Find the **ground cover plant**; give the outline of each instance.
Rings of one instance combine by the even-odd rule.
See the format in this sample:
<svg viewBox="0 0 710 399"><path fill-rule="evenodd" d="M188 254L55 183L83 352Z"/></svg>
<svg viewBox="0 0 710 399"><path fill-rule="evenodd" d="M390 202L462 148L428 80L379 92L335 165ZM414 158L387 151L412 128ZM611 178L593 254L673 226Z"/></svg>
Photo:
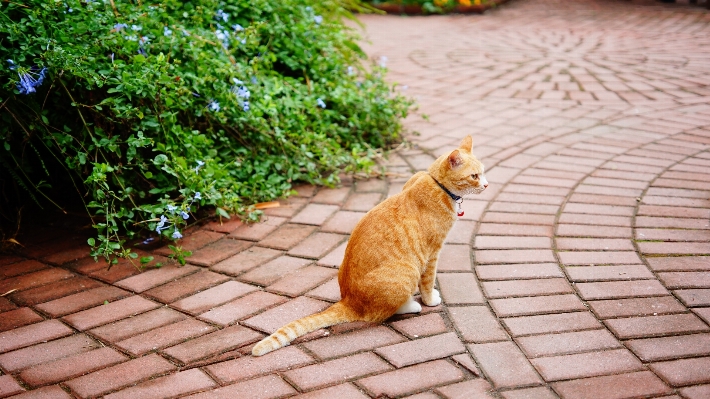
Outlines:
<svg viewBox="0 0 710 399"><path fill-rule="evenodd" d="M197 209L209 209L223 217L234 214L253 219L259 216L250 205L288 194L295 181L334 185L340 171L361 171L370 167L376 150L397 142L410 102L384 82L385 65L365 63L356 32L343 24L357 1L258 0L132 1L124 0L0 1L0 180L2 215L6 220L19 205L31 201L42 207L65 209L73 202L80 202L96 230L96 237L89 240L93 255L115 262L115 255L135 257L126 242L137 238L179 240L186 224L194 221Z"/></svg>

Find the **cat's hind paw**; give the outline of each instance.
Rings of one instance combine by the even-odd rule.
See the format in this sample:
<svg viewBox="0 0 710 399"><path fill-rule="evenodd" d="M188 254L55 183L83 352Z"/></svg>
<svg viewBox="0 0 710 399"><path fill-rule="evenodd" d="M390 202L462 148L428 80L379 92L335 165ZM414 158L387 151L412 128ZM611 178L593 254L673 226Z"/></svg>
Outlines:
<svg viewBox="0 0 710 399"><path fill-rule="evenodd" d="M431 307L439 305L441 303L441 299L439 291L436 289L432 289L431 295L431 299L430 301L426 301L422 295L422 300L424 304Z"/></svg>
<svg viewBox="0 0 710 399"><path fill-rule="evenodd" d="M395 313L396 314L419 313L422 309L421 304L420 304L412 298L410 298L407 302L398 309Z"/></svg>

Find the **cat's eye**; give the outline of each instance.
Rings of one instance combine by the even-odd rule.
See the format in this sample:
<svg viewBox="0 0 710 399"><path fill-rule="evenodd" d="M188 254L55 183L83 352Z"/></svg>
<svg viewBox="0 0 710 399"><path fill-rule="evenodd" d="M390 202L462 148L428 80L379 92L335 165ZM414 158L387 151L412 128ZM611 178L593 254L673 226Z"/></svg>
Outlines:
<svg viewBox="0 0 710 399"><path fill-rule="evenodd" d="M472 177L475 181L476 180L479 178L479 175L477 174L473 174Z"/></svg>

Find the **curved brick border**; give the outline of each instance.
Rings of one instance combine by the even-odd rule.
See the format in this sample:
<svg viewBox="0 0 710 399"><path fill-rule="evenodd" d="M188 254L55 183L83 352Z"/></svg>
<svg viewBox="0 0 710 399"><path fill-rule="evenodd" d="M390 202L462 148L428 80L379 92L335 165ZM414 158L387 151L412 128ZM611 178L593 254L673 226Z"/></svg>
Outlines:
<svg viewBox="0 0 710 399"><path fill-rule="evenodd" d="M297 187L298 195L268 211L265 222L250 227L233 220L195 228L182 244L195 253L186 267L171 265L141 273L125 262L108 269L86 257L85 236L41 227L22 240L28 247L22 255L0 257L0 293L16 290L0 299L0 398L30 390L23 397L264 397L396 397L601 398L608 397L707 398L710 394L710 113L708 14L686 6L661 6L656 2L530 0L513 2L483 18L455 16L428 18L362 16L373 44L365 49L374 57L388 55L391 78L418 100L428 119L408 118L411 145L382 162L389 172L387 180L344 181L341 188ZM408 177L454 146L468 133L475 137L475 152L487 165L488 191L464 201L465 217L456 224L442 253L437 284L445 302L418 315L399 316L382 325L354 323L315 332L261 359L249 356L251 345L287 321L322 309L338 299L337 270L351 229L363 214L384 198L399 191ZM151 251L159 257L170 253L162 248Z"/></svg>

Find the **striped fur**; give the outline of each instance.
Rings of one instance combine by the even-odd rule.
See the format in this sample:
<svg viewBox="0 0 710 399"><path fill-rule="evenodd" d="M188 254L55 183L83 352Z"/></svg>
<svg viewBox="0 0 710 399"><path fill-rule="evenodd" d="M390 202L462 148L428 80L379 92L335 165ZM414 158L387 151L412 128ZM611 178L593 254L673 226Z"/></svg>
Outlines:
<svg viewBox="0 0 710 399"><path fill-rule="evenodd" d="M338 275L341 297L341 301L322 312L291 322L257 344L252 351L253 356L260 356L286 345L298 337L321 328L352 321L382 322L397 312L418 312L421 307L411 303L413 295L418 289L424 306L437 306L442 300L434 288L438 258L445 239L457 218L454 200L438 185L436 181L458 196L481 193L487 186L483 166L471 153L472 141L470 136L463 139L459 147L448 154L443 155L432 164L427 172L420 172L411 177L404 187L402 192L387 199L368 212L355 227L350 237Z"/></svg>

